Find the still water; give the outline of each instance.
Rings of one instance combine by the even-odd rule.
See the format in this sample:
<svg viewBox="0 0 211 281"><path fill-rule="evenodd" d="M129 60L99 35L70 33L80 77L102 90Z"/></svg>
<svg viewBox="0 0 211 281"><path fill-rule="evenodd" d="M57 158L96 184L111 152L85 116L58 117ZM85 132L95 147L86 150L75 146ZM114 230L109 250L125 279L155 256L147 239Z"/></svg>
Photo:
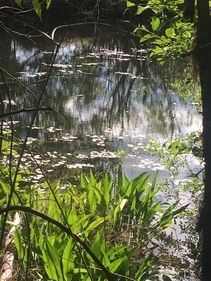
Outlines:
<svg viewBox="0 0 211 281"><path fill-rule="evenodd" d="M23 140L26 136L34 112L25 110L34 109L41 94L40 110L35 119L28 140L28 149L23 158L24 166L33 167L36 161L47 174L68 179L73 176L73 170L94 167L97 171L106 170L114 173L118 169L120 158L116 156L125 154L122 165L127 177L132 178L144 171L152 172L158 169L160 177L169 176L164 168L154 156L149 156L145 151L144 147L151 137L161 141L174 139L178 135L182 135L201 129L201 117L192 103L192 98L182 98L181 87L176 88L171 85L184 81L187 75L186 63L171 61L164 68L148 57L148 50L139 44L138 38L132 37L125 29L129 27L122 24L96 26L86 24L86 26L76 26L67 30L64 37L64 28L58 29L55 33L55 40L61 43L56 59L52 62L53 55L56 51L56 44L44 36L14 37L5 33L1 33L0 66L6 71L1 71L0 80L1 104L0 108L1 114L13 111L20 111L10 117L5 117L4 128L15 127L15 136ZM30 180L37 183L44 175L35 166L37 174ZM181 193L182 204L192 199ZM185 250L176 253L182 259L186 255ZM50 70L50 77L45 88L45 81ZM180 177L185 178L187 174L180 174ZM30 158L33 151L34 159ZM185 238L180 235L179 239Z"/></svg>
<svg viewBox="0 0 211 281"><path fill-rule="evenodd" d="M15 38L7 34L1 34L0 64L9 74L3 73L0 79L0 88L3 104L2 111L7 112L11 107L13 111L34 108L43 90L43 95L40 107L46 107L54 110L40 110L35 119L28 144L33 144L41 152L56 159L55 164L61 167L73 168L78 167L100 167L104 169L112 168L111 163L108 159L113 159L117 156L113 152L126 152L126 157L123 163L124 170L130 179L145 170L164 170L156 164L153 166L154 157L150 160L143 147L148 141L150 137L161 140L172 139L179 134L185 134L199 129L201 124L201 118L192 103L191 98L187 99L182 98L179 91L172 87L172 83L182 81L186 76L186 69L185 64L178 62L172 62L163 68L155 62L148 58L148 50L138 43L138 38L134 38L126 31L124 25L112 26L106 25L99 26L87 25L67 29L63 39L64 28L58 29L55 33L55 40L61 43L58 53L51 69L51 64L53 55L56 50L55 44L44 36L25 38L20 36ZM17 135L22 139L26 136L33 112L21 112L12 116ZM51 73L45 90L44 87L46 78L50 69ZM5 88L4 79L8 84ZM11 122L9 116L7 122Z"/></svg>

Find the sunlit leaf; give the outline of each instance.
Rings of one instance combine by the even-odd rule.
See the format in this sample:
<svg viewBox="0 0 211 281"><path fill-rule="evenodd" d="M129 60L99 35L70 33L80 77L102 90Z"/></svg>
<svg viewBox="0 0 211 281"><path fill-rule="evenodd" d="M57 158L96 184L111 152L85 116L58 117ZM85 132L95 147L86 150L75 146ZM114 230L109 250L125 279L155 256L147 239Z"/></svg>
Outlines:
<svg viewBox="0 0 211 281"><path fill-rule="evenodd" d="M173 28L167 28L165 31L166 36L171 38L175 36L175 33Z"/></svg>
<svg viewBox="0 0 211 281"><path fill-rule="evenodd" d="M97 218L96 220L89 225L86 229L87 233L88 232L92 230L101 224L105 222L105 218Z"/></svg>
<svg viewBox="0 0 211 281"><path fill-rule="evenodd" d="M125 205L128 201L128 199L122 199L121 203L120 204L120 210L122 211Z"/></svg>
<svg viewBox="0 0 211 281"><path fill-rule="evenodd" d="M115 272L119 266L120 266L124 259L124 257L122 258L120 258L116 260L109 265L109 268L111 272Z"/></svg>
<svg viewBox="0 0 211 281"><path fill-rule="evenodd" d="M46 9L50 9L49 8L51 4L52 0L46 0Z"/></svg>
<svg viewBox="0 0 211 281"><path fill-rule="evenodd" d="M67 243L63 252L62 259L64 275L65 277L67 273L68 273L74 269L74 263L72 250L74 246L74 243L72 239L69 239Z"/></svg>
<svg viewBox="0 0 211 281"><path fill-rule="evenodd" d="M127 8L130 8L136 6L133 2L127 1L126 0Z"/></svg>
<svg viewBox="0 0 211 281"><path fill-rule="evenodd" d="M153 32L154 31L155 31L159 28L160 24L160 19L156 17L152 17L151 24Z"/></svg>
<svg viewBox="0 0 211 281"><path fill-rule="evenodd" d="M138 5L138 6L137 10L136 15L139 15L146 10L150 8L149 6L144 6Z"/></svg>
<svg viewBox="0 0 211 281"><path fill-rule="evenodd" d="M63 278L63 276L61 268L60 261L59 257L58 252L48 241L47 239L45 242L46 255L48 259L48 268L50 269L54 276L53 279L56 280L62 280Z"/></svg>

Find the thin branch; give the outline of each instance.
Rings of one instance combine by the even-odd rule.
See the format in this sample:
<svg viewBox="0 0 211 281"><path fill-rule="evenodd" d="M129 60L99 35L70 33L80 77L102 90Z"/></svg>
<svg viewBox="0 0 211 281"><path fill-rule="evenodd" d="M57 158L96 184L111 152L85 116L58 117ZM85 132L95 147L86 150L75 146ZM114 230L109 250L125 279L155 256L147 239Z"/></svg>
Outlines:
<svg viewBox="0 0 211 281"><path fill-rule="evenodd" d="M52 108L48 107L43 107L39 108L25 108L18 110L5 113L1 114L0 113L0 118L1 118L17 114L25 112L29 112L37 110L39 111L43 110L41 111L56 111Z"/></svg>

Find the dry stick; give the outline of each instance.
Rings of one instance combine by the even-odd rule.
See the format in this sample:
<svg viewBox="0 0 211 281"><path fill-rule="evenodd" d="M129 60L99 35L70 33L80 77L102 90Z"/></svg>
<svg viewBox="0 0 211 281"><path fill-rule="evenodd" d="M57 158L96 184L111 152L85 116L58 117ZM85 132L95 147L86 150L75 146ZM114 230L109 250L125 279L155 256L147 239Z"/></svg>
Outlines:
<svg viewBox="0 0 211 281"><path fill-rule="evenodd" d="M12 205L14 206L9 205L11 206L0 208L0 214L7 213L10 211L21 211L35 215L57 226L58 227L73 238L73 240L79 243L88 253L96 263L104 272L106 274L109 281L116 281L112 274L101 262L95 255L82 239L81 239L68 227L48 216L43 213L36 210L30 207L24 206Z"/></svg>

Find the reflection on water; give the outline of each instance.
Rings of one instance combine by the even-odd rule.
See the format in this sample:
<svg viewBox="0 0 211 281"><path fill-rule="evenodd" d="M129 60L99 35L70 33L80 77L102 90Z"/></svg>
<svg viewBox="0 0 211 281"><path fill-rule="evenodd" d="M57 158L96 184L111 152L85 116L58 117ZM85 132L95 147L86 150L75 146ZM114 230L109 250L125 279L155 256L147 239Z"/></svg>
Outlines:
<svg viewBox="0 0 211 281"><path fill-rule="evenodd" d="M147 51L138 45L137 41L127 33L114 26L105 26L100 27L86 26L86 33L84 27L79 27L68 31L62 43L52 70L51 76L46 88L41 106L52 108L56 111L40 111L35 120L34 127L31 133L31 137L39 140L43 152L55 150L63 154L70 153L76 151L80 154L87 156L93 151L99 153L99 159L107 151L112 152L119 149L129 152L131 151L130 145L134 146L139 145L142 154L142 145L146 143L149 137L154 137L160 139L169 139L177 135L197 130L200 123L200 117L190 101L181 99L177 92L172 91L169 82L185 77L184 66L175 62L167 68L160 67L156 62L147 59ZM34 107L39 95L42 91L55 49L54 44L45 38L36 39L36 44L26 39L20 38L15 41L10 37L4 34L1 38L2 47L0 51L1 66L16 77L17 81L6 74L4 74L8 89L10 93L10 97L6 94L7 90L1 77L0 88L4 102L4 112L11 109L16 110ZM14 125L19 136L24 138L32 116L31 112L23 112L15 115L13 119L20 122ZM56 32L56 41L60 40L63 30ZM28 85L29 90L25 89L22 85ZM8 100L12 100L12 105L8 104Z"/></svg>

